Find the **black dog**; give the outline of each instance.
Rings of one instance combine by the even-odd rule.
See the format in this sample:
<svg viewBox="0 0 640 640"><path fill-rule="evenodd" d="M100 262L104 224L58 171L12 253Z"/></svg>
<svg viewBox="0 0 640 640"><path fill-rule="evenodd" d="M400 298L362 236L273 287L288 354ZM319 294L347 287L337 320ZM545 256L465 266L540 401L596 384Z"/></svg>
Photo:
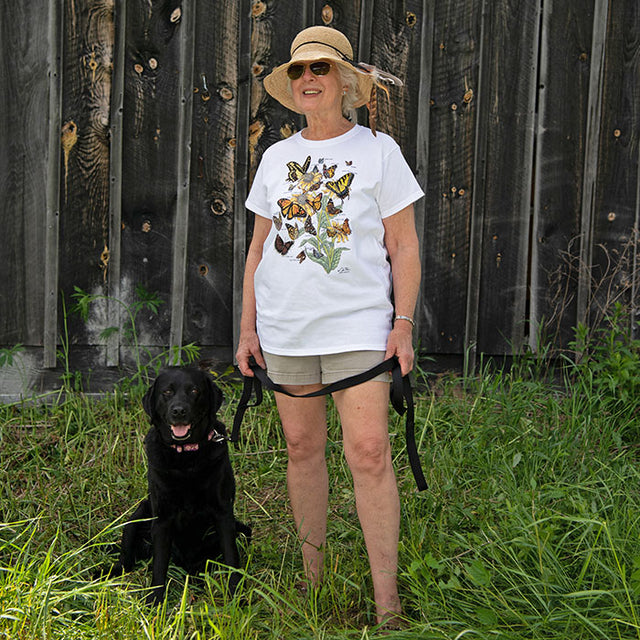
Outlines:
<svg viewBox="0 0 640 640"><path fill-rule="evenodd" d="M220 559L230 567L239 568L239 554L236 542L237 534L243 534L250 540L251 528L236 520L234 514L235 482L228 452L225 427L215 416L222 402L222 393L206 373L197 369L172 367L162 371L144 397L143 406L153 424L144 441L148 460L148 497L140 504L123 531L119 563L112 571L131 571L137 559L153 557L152 590L147 599L150 604L158 604L164 596L166 579L170 558L191 574L202 572L208 559ZM240 573L232 572L229 583L231 593L236 590Z"/></svg>

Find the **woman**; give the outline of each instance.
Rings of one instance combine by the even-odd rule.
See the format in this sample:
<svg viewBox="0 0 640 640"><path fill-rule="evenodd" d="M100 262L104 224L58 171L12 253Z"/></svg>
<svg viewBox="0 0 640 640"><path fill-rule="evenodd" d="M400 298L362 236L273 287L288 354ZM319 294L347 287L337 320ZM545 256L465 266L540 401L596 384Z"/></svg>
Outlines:
<svg viewBox="0 0 640 640"><path fill-rule="evenodd" d="M414 357L412 340L413 316L420 283L420 259L412 204L423 195L397 144L387 135L373 133L344 116L369 100L374 76L355 67L350 43L344 35L329 27L311 27L298 34L291 45L291 61L274 69L264 82L267 91L289 109L305 115L306 128L265 151L245 205L257 215L245 270L240 338L236 356L241 373L251 377L250 357L267 370L271 379L296 395L312 392L327 384L366 370L395 354L405 375L412 369ZM378 623L393 621L401 612L396 579L400 507L388 436L389 377L387 373L333 395L340 416L346 458L352 473L357 509L370 561ZM275 393L287 446L288 456L287 482L290 500L301 543L306 576L314 586L321 581L327 518L328 480L325 452L327 434L325 398L299 399ZM393 274L393 305L391 301L391 269Z"/></svg>

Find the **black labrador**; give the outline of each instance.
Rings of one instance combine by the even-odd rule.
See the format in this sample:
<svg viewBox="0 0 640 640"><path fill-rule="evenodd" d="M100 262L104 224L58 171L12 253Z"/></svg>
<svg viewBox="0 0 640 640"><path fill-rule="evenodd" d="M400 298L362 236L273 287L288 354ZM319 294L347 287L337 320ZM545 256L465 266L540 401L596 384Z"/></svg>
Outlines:
<svg viewBox="0 0 640 640"><path fill-rule="evenodd" d="M144 397L143 405L152 425L144 441L148 462L148 497L142 501L123 530L119 563L110 571L130 571L138 559L152 557L152 589L147 599L150 605L159 603L164 598L167 573L170 559L193 575L203 572L208 559L219 559L232 568L239 568L240 562L236 539L239 533L250 539L252 530L234 517L235 481L229 457L225 426L215 416L222 402L222 393L207 373L195 368L170 367L162 371ZM228 580L231 593L236 589L241 574L233 572Z"/></svg>

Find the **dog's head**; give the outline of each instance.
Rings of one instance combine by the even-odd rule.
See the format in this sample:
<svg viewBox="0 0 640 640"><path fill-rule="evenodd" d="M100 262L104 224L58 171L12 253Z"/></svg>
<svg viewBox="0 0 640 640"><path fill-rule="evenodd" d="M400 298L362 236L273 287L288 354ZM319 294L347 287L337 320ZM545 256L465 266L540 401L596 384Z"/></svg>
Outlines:
<svg viewBox="0 0 640 640"><path fill-rule="evenodd" d="M222 403L223 394L207 373L195 368L170 367L162 370L143 398L143 406L152 423L159 431L163 441L168 445L200 443L206 441L211 429L223 428L216 418L216 414Z"/></svg>

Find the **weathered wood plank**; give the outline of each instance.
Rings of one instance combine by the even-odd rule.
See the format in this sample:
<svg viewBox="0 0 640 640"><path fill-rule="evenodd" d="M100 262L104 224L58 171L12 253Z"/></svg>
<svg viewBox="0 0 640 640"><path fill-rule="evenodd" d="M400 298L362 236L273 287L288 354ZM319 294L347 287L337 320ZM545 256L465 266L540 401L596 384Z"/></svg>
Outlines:
<svg viewBox="0 0 640 640"><path fill-rule="evenodd" d="M538 346L538 339L549 340L558 348L565 348L571 339L577 316L574 266L578 261L579 238L582 203L582 179L584 164L594 11L594 0L565 0L561 2L545 2L541 38L541 63L538 92L538 117L532 243L531 309L530 313L532 328L529 342L535 350Z"/></svg>
<svg viewBox="0 0 640 640"><path fill-rule="evenodd" d="M71 304L69 297L75 285L93 293L105 294L109 260L109 124L114 37L113 0L87 0L86 2L66 3L64 17L64 71L61 136L62 158L60 187L61 191L60 240L60 287L67 299L67 308ZM68 321L71 333L77 343L96 344L102 327L84 323L77 318L69 317ZM98 305L98 326L103 324L104 305Z"/></svg>
<svg viewBox="0 0 640 640"><path fill-rule="evenodd" d="M606 47L605 39L609 12L609 3L605 0L596 0L594 7L594 14L588 106L585 142L585 158L582 179L582 201L580 225L580 236L581 240L578 264L577 284L577 322L584 324L587 320L592 292L591 269L594 248L593 239L594 199L598 162L598 155L604 86L603 81Z"/></svg>
<svg viewBox="0 0 640 640"><path fill-rule="evenodd" d="M157 315L142 313L138 319L139 340L145 345L168 345L171 321L172 253L176 208L177 162L178 154L176 145L181 93L179 81L180 59L180 40L177 36L181 20L181 11L175 0L158 0L151 2L127 2L124 110L124 134L126 142L123 156L121 300L126 304L134 303L136 286L141 286L159 296L164 302Z"/></svg>
<svg viewBox="0 0 640 640"><path fill-rule="evenodd" d="M190 197L191 147L193 91L193 80L195 37L196 11L195 3L175 8L171 20L177 21L180 12L179 49L180 64L178 74L179 100L176 134L177 158L176 195L176 209L173 236L172 256L173 260L171 295L171 324L169 338L169 346L174 354L174 364L179 364L180 358L177 351L182 345L185 314L187 263Z"/></svg>
<svg viewBox="0 0 640 640"><path fill-rule="evenodd" d="M233 230L233 332L232 348L234 355L239 336L239 330L242 306L242 292L244 271L248 241L248 228L251 221L244 205L249 186L249 137L251 106L251 80L252 56L251 37L253 20L249 18L250 14L249 5L252 0L239 0L238 34L237 87L237 110L235 136L234 181Z"/></svg>
<svg viewBox="0 0 640 640"><path fill-rule="evenodd" d="M602 98L597 175L595 179L592 215L593 242L594 248L592 260L596 282L601 282L597 290L591 292L589 316L591 324L598 323L606 308L610 313L613 303L618 302L638 308L640 300L631 297L638 289L638 265L636 256L638 249L638 191L640 132L640 11L640 4L631 0L609 3L609 18L607 23L605 60L602 77ZM637 332L637 322L640 318L637 314L630 318L631 328Z"/></svg>
<svg viewBox="0 0 640 640"><path fill-rule="evenodd" d="M231 346L233 342L232 323L233 313L234 210L235 153L237 148L236 115L239 105L238 57L239 6L235 0L199 5L196 24L193 101L193 112L189 249L186 270L188 296L187 297L184 340L212 347ZM244 212L244 196L239 194L239 199ZM238 133L246 139L247 129ZM249 10L243 16L248 23Z"/></svg>
<svg viewBox="0 0 640 640"><path fill-rule="evenodd" d="M417 62L419 66L419 74L415 81L418 87L416 110L416 155L415 162L416 176L424 192L428 194L428 177L430 158L429 142L431 130L430 108L433 73L434 32L436 0L423 0L422 17L420 28L420 54ZM425 290L425 283L430 274L423 261L421 291L418 297L416 312L416 321L417 329L414 337L421 348L434 333L429 312L432 291ZM430 234L426 226L428 207L428 200L426 196L414 205L416 228L420 244L420 255L425 256L427 247L431 249Z"/></svg>
<svg viewBox="0 0 640 640"><path fill-rule="evenodd" d="M411 166L415 168L416 142L417 99L419 90L419 66L414 63L420 59L420 31L418 26L422 20L422 3L416 2L399 3L388 0L376 0L372 13L371 49L368 61L383 70L388 71L402 79L405 83L403 87L389 87L389 97L382 91L378 91L378 129L390 134L398 143Z"/></svg>
<svg viewBox="0 0 640 640"><path fill-rule="evenodd" d="M490 9L491 27L486 33L488 40L484 44L486 52L482 62L488 75L488 84L481 90L490 92L489 110L480 114L479 126L487 127L486 168L486 187L481 205L483 218L481 273L479 300L479 316L482 320L477 333L478 350L490 355L518 352L524 342L527 299L529 238L538 52L540 7L538 3L514 3L507 0L492 1Z"/></svg>
<svg viewBox="0 0 640 640"><path fill-rule="evenodd" d="M124 106L125 52L126 44L126 10L127 0L120 0L115 9L114 16L114 66L110 115L110 173L109 196L109 268L107 282L107 291L109 298L107 304L107 323L109 327L120 327L122 323L122 308L119 302L122 259L121 242L122 218L122 168L124 141L123 114ZM121 332L111 334L107 341L106 358L107 366L117 366L121 360L119 351L122 337Z"/></svg>
<svg viewBox="0 0 640 640"><path fill-rule="evenodd" d="M45 0L38 0L30 5L2 3L0 25L0 147L0 201L2 205L2 258L0 262L0 276L3 283L1 298L3 311L0 315L0 341L4 344L42 344L44 291L43 287L46 221L45 217L46 205L47 155L48 128L47 107L49 95L48 56L49 3ZM52 82L59 83L57 76Z"/></svg>
<svg viewBox="0 0 640 640"><path fill-rule="evenodd" d="M60 180L60 147L62 76L62 9L56 0L48 0L48 47L49 97L48 106L49 124L47 150L46 201L45 254L44 292L43 366L49 368L56 367L56 356L58 320L59 246Z"/></svg>
<svg viewBox="0 0 640 640"><path fill-rule="evenodd" d="M294 133L303 125L303 118L285 108L267 94L263 86L263 79L276 66L289 60L290 45L296 34L304 27L305 12L291 10L290 4L282 0L267 4L261 0L257 0L252 4L251 69L251 103L249 136L249 186L264 150L277 141Z"/></svg>
<svg viewBox="0 0 640 640"><path fill-rule="evenodd" d="M422 312L424 325L421 335L423 348L430 353L463 353L467 302L466 284L469 270L472 196L476 187L473 175L479 77L481 13L477 1L467 0L463 2L437 2L435 6L432 55L433 65L430 101L421 108L429 110L429 159L425 209L423 260Z"/></svg>

